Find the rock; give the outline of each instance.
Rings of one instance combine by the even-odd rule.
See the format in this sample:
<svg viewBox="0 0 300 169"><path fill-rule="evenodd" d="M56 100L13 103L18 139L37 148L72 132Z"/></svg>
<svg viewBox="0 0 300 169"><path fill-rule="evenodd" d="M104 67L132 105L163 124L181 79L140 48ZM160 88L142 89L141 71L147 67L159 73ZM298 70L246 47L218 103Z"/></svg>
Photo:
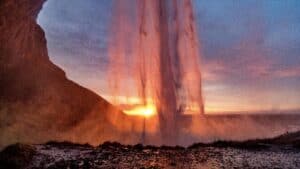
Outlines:
<svg viewBox="0 0 300 169"><path fill-rule="evenodd" d="M19 144L15 144L5 148L0 154L0 169L16 169L23 168L30 164L31 161L33 157L36 153L36 151L35 147L27 145Z"/></svg>
<svg viewBox="0 0 300 169"><path fill-rule="evenodd" d="M142 144L137 144L133 146L133 148L139 151L143 150L143 148L144 148Z"/></svg>
<svg viewBox="0 0 300 169"><path fill-rule="evenodd" d="M116 128L112 123L108 114L116 113L118 117L122 119L127 117L123 113L99 96L87 89L67 79L64 71L50 61L47 49L45 34L41 27L36 22L37 16L43 5L46 0L1 0L0 5L0 110L0 130L0 147L17 142L41 143L51 140L72 140L78 142L87 142L91 144L98 144L103 141L112 139L117 140L118 136L118 132Z"/></svg>
<svg viewBox="0 0 300 169"><path fill-rule="evenodd" d="M281 168L299 168L300 160L300 153L297 148L283 146L276 149L265 149L260 151L248 149L243 149L231 147L217 147L209 146L182 150L174 147L168 147L168 149L157 147L157 150L146 149L145 147L141 148L141 151L136 151L133 145L128 147L128 150L120 149L112 149L109 147L105 147L99 146L94 148L96 152L107 152L111 158L102 156L98 154L91 154L93 151L87 151L78 145L62 147L65 145L63 142L61 146L53 145L34 145L32 146L19 144L8 147L4 151L0 153L0 169L20 168L35 169L39 168L62 169L83 169L88 168L92 169L105 168L120 168L124 169L135 168L144 168L148 169L161 168L265 168L267 169L276 167ZM159 154L155 154L156 150L161 152ZM44 150L44 146L50 147ZM98 151L99 148L103 151Z"/></svg>

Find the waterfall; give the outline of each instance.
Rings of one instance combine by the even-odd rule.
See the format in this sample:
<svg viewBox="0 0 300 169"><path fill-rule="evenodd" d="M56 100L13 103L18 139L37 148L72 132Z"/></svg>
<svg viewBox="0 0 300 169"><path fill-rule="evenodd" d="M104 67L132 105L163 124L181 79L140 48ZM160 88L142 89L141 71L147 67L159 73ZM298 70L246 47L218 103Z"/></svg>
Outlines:
<svg viewBox="0 0 300 169"><path fill-rule="evenodd" d="M193 113L204 114L204 107L202 95L201 79L199 42L193 8L191 0L116 0L114 14L112 19L111 32L111 41L109 45L109 55L110 59L109 74L111 91L114 96L135 96L139 98L141 105L155 104L159 120L161 138L165 144L175 144L179 134L180 127L179 123L180 117L187 113Z"/></svg>

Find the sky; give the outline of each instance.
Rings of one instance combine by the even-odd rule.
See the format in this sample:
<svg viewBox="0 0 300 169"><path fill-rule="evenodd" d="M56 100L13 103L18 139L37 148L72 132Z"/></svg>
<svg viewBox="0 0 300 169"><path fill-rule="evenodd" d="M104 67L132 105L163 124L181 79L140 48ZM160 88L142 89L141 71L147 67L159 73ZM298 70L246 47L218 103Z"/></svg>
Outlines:
<svg viewBox="0 0 300 169"><path fill-rule="evenodd" d="M300 110L300 0L245 0L241 1L231 0L193 0L194 9L196 14L198 31L200 42L202 79L206 112L248 112L275 111L286 112L286 110ZM69 79L74 81L106 98L110 97L106 80L108 60L108 46L112 12L114 8L113 0L72 0L71 4L69 0L48 0L39 15L38 22L45 31L50 59L65 71Z"/></svg>

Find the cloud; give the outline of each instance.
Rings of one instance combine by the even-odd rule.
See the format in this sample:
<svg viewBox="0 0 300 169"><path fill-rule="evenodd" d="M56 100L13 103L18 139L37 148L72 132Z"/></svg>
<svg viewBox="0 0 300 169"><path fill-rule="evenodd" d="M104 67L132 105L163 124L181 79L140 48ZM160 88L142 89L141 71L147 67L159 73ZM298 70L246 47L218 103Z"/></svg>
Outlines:
<svg viewBox="0 0 300 169"><path fill-rule="evenodd" d="M288 67L279 69L274 72L274 77L283 78L287 78L300 77L300 65L299 65L292 67Z"/></svg>
<svg viewBox="0 0 300 169"><path fill-rule="evenodd" d="M270 81L282 78L288 79L290 78L299 77L300 54L299 45L299 40L300 32L298 31L300 27L299 12L295 6L296 1L289 1L290 3L283 2L253 1L238 2L232 1L221 2L217 1L208 1L195 1L197 12L201 44L203 49L203 60L202 73L204 81L223 83L225 82L240 83L249 83L254 80ZM289 14L290 10L293 14Z"/></svg>
<svg viewBox="0 0 300 169"><path fill-rule="evenodd" d="M202 74L202 78L206 81L216 81L221 80L225 77L224 75L225 69L226 69L224 64L223 63L218 61L219 60L212 60L208 62L205 62L203 65L202 71L203 70Z"/></svg>
<svg viewBox="0 0 300 169"><path fill-rule="evenodd" d="M225 80L236 79L243 80L244 82L248 81L257 80L273 80L285 78L286 79L292 78L296 78L300 77L300 65L290 66L281 66L277 63L264 57L251 57L247 58L245 57L235 57L234 59L230 59L230 61L226 60L216 59L209 60L203 63L203 69L202 77L204 81L221 82Z"/></svg>

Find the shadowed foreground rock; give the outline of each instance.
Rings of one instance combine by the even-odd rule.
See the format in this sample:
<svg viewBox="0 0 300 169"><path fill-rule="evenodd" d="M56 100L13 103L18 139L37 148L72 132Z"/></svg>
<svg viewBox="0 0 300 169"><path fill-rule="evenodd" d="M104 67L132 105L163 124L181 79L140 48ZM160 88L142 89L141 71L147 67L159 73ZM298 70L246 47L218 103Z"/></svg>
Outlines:
<svg viewBox="0 0 300 169"><path fill-rule="evenodd" d="M93 147L87 144L83 145L66 142L51 142L41 145L35 145L31 146L18 144L10 146L3 150L0 154L0 168L26 168L33 169L38 168L61 169L68 168L73 169L84 168L101 169L118 168L122 169L131 168L146 168L150 169L167 168L173 168L186 169L193 168L197 169L224 168L241 168L245 169L252 168L285 168L298 169L300 166L300 158L299 139L300 132L290 134L286 134L272 139L258 140L252 140L243 142L221 141L209 144L195 144L187 148L177 146L175 147L161 146L161 147L137 145L132 146L128 145L124 145L114 142L107 142L97 147Z"/></svg>
<svg viewBox="0 0 300 169"><path fill-rule="evenodd" d="M0 167L1 169L8 168L13 169L24 168L28 166L33 159L33 158L36 153L36 148L33 146L26 145L20 144L17 144L9 146L0 153Z"/></svg>
<svg viewBox="0 0 300 169"><path fill-rule="evenodd" d="M300 167L300 151L290 146L272 146L262 149L235 148L226 146L222 147L204 146L191 148L173 147L157 147L137 145L133 146L127 146L116 143L106 143L96 148L86 145L68 145L56 143L55 144L33 145L35 146L20 145L26 148L18 148L19 145L14 145L5 150L1 153L0 160L1 168L33 168L65 169L69 168L72 169L83 168L102 169L117 168L123 169L130 168L147 168L151 169L160 168L182 168L186 169L193 168L197 169L206 168L257 168L294 168L296 169ZM10 151L17 151L12 153Z"/></svg>

